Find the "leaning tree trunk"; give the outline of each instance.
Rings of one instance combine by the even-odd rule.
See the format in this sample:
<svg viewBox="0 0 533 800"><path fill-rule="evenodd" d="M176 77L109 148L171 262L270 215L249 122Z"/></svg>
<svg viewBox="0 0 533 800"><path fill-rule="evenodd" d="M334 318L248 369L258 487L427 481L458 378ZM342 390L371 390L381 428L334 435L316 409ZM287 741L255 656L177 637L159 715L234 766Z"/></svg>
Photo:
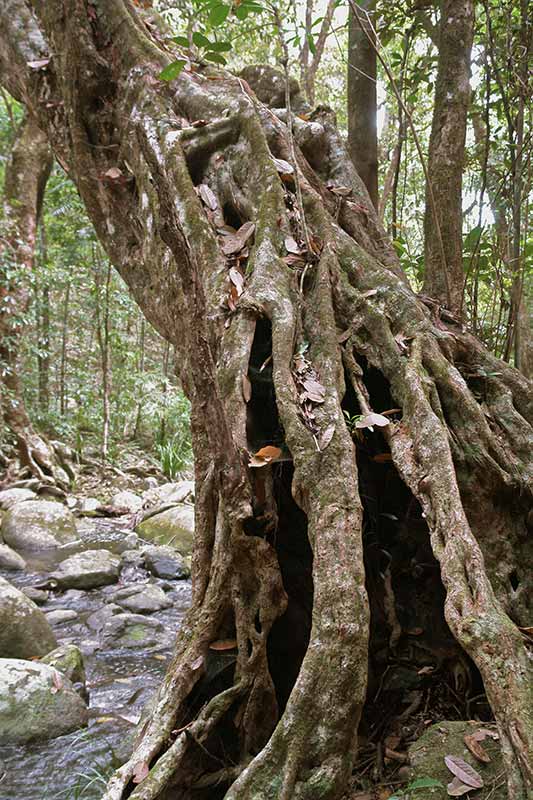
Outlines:
<svg viewBox="0 0 533 800"><path fill-rule="evenodd" d="M2 411L4 422L15 438L21 464L29 469L32 475L47 483L54 482L66 488L69 482L69 476L60 465L52 446L34 430L25 407L18 364L20 347L26 324L30 293L30 274L34 266L37 231L44 191L52 164L52 155L47 136L41 131L33 114L27 114L19 129L5 173L4 201L4 227L2 238L4 254L0 271L0 386Z"/></svg>
<svg viewBox="0 0 533 800"><path fill-rule="evenodd" d="M375 434L418 504L446 589L445 615L453 635L477 665L499 727L511 798L525 800L531 780L531 670L518 624L527 625L526 519L531 500L533 410L528 382L516 370L495 360L473 338L427 309L410 290L327 111L295 120L296 166L283 110L269 110L243 79L200 63L167 86L157 77L174 56L155 34L157 27L127 0L35 0L32 14L21 0L12 0L0 24L0 62L7 88L39 115L60 161L77 185L101 241L150 321L175 347L191 404L197 494L192 606L180 631L174 657L129 761L113 776L104 798L227 798L233 800L340 798L349 780L366 686L369 617L363 564L362 511L354 447L340 403L353 415L399 408L398 420Z"/></svg>

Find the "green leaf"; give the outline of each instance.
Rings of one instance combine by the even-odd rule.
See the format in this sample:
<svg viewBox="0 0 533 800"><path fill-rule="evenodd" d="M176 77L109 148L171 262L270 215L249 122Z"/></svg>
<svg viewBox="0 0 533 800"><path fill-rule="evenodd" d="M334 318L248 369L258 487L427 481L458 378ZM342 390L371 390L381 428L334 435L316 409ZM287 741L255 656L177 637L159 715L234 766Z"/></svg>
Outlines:
<svg viewBox="0 0 533 800"><path fill-rule="evenodd" d="M210 44L208 50L214 52L228 52L232 50L232 44L229 42L214 42Z"/></svg>
<svg viewBox="0 0 533 800"><path fill-rule="evenodd" d="M166 66L159 75L159 79L165 81L170 81L176 78L180 74L187 62L187 60L179 59Z"/></svg>
<svg viewBox="0 0 533 800"><path fill-rule="evenodd" d="M209 24L215 27L223 24L229 13L230 9L229 5L221 4L213 7L210 12L209 17Z"/></svg>
<svg viewBox="0 0 533 800"><path fill-rule="evenodd" d="M203 55L205 59L219 64L226 65L227 63L226 59L221 55L217 53L213 52L207 52Z"/></svg>
<svg viewBox="0 0 533 800"><path fill-rule="evenodd" d="M317 50L312 36L311 34L307 34L307 39L310 51L311 51L312 55L316 55Z"/></svg>
<svg viewBox="0 0 533 800"><path fill-rule="evenodd" d="M237 18L242 21L246 19L249 13L248 8L247 10L246 6L240 5L241 6L237 6L234 10L234 13Z"/></svg>
<svg viewBox="0 0 533 800"><path fill-rule="evenodd" d="M436 779L423 777L413 781L407 786L410 791L423 788L444 788L442 783Z"/></svg>
<svg viewBox="0 0 533 800"><path fill-rule="evenodd" d="M202 48L209 48L211 44L209 40L205 35L200 32L194 32L192 38L195 45Z"/></svg>
<svg viewBox="0 0 533 800"><path fill-rule="evenodd" d="M181 46L187 48L189 48L189 41L187 37L183 36L174 36L176 37L172 37L172 41Z"/></svg>

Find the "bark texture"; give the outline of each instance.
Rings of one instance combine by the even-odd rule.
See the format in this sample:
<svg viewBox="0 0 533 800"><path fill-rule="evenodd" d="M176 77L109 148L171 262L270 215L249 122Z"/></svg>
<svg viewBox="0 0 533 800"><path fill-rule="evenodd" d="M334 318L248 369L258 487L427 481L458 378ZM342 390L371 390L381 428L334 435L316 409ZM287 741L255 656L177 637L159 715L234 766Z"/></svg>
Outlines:
<svg viewBox="0 0 533 800"><path fill-rule="evenodd" d="M377 134L377 70L376 39L373 24L375 4L374 0L365 0L349 10L348 64L347 85L348 120L348 151L376 209L378 208L378 157Z"/></svg>
<svg viewBox="0 0 533 800"><path fill-rule="evenodd" d="M516 370L493 359L476 341L434 314L410 290L329 113L321 109L307 121L295 120L296 170L304 207L299 209L294 174L286 169L292 150L283 108L275 112L257 99L268 68L248 69L245 80L200 64L167 86L156 77L175 55L157 37L155 23L123 0L49 0L34 0L31 13L21 0L9 0L9 10L0 23L0 63L8 88L38 114L59 159L77 185L100 239L148 318L174 346L191 403L197 493L192 605L177 640L175 655L130 760L111 778L104 800L225 797L229 800L328 800L342 796L350 776L367 679L369 615L363 561L361 496L354 444L342 414L348 400L351 413L402 409L381 440L420 511L420 518L440 567L446 593L445 614L450 630L478 667L499 727L511 797L525 800L531 781L531 669L519 625L527 625L526 525L531 499L533 415L530 386ZM260 444L274 447L275 460L250 469L250 455ZM27 61L47 61L36 73Z"/></svg>
<svg viewBox="0 0 533 800"><path fill-rule="evenodd" d="M428 159L428 184L426 188L426 208L424 222L425 248L425 271L424 292L459 316L462 312L464 277L462 254L462 181L467 117L470 98L470 61L474 24L474 0L442 0L439 40L439 55L432 126Z"/></svg>
<svg viewBox="0 0 533 800"><path fill-rule="evenodd" d="M35 476L46 482L56 482L66 487L70 477L59 464L53 448L33 429L24 404L18 361L21 342L26 324L30 295L30 276L34 263L38 227L44 191L52 164L52 153L48 139L38 126L35 116L28 114L21 124L6 168L4 192L4 228L2 240L4 254L0 271L0 341L1 397L4 422L15 438L21 463Z"/></svg>

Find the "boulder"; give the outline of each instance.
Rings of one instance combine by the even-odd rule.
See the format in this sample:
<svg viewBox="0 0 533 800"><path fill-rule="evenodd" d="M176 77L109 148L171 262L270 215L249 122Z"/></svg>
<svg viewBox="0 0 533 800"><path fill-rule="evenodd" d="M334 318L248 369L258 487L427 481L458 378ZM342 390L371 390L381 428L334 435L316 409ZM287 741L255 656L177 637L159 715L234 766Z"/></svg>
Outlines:
<svg viewBox="0 0 533 800"><path fill-rule="evenodd" d="M111 618L114 615L123 613L122 607L113 603L110 603L103 606L89 616L86 621L88 627L97 632L99 632Z"/></svg>
<svg viewBox="0 0 533 800"><path fill-rule="evenodd" d="M464 760L479 774L484 784L483 788L471 792L473 797L479 800L507 800L508 796L506 782L502 781L503 765L499 742L493 737L498 735L494 724L471 721L442 721L429 727L417 741L408 748L412 782L430 777L440 782L441 786L426 788L423 796L429 800L448 800L447 785L453 780L454 776L447 767L444 760L445 756L454 756ZM466 746L464 738L482 730L485 737L479 744L491 762L484 763L477 759Z"/></svg>
<svg viewBox="0 0 533 800"><path fill-rule="evenodd" d="M10 658L0 660L0 741L4 744L22 744L34 740L44 740L57 737L75 730L87 724L88 712L86 705L74 690L70 681L50 665Z"/></svg>
<svg viewBox="0 0 533 800"><path fill-rule="evenodd" d="M137 531L141 537L160 544L172 545L183 557L191 554L194 534L194 507L186 504L181 504L146 519L138 525Z"/></svg>
<svg viewBox="0 0 533 800"><path fill-rule="evenodd" d="M18 570L24 570L26 567L26 562L22 557L7 545L0 543L0 569L11 570L11 571Z"/></svg>
<svg viewBox="0 0 533 800"><path fill-rule="evenodd" d="M136 648L145 648L159 644L159 637L156 635L164 629L159 621L136 614L123 613L112 616L105 624L102 632L104 643L113 647Z"/></svg>
<svg viewBox="0 0 533 800"><path fill-rule="evenodd" d="M44 614L25 594L14 587L6 580L0 577L0 658L29 658L42 656L58 646L53 632Z"/></svg>
<svg viewBox="0 0 533 800"><path fill-rule="evenodd" d="M148 507L173 503L182 503L187 499L194 499L194 481L181 481L177 482L171 482L155 487L144 492L142 496L143 506Z"/></svg>
<svg viewBox="0 0 533 800"><path fill-rule="evenodd" d="M190 577L190 571L179 552L173 547L162 545L149 545L142 550L142 552L147 569L156 577L177 580L185 579Z"/></svg>
<svg viewBox="0 0 533 800"><path fill-rule="evenodd" d="M78 615L76 611L68 609L55 609L45 613L46 619L51 625L55 624L59 624L76 619Z"/></svg>
<svg viewBox="0 0 533 800"><path fill-rule="evenodd" d="M82 516L88 517L92 517L97 516L97 511L101 504L101 503L98 499L91 497L87 497L80 500L78 508L78 513Z"/></svg>
<svg viewBox="0 0 533 800"><path fill-rule="evenodd" d="M7 510L14 505L18 503L30 500L35 500L36 494L31 490L23 488L13 488L0 491L0 509Z"/></svg>
<svg viewBox="0 0 533 800"><path fill-rule="evenodd" d="M40 663L46 664L54 668L63 674L73 684L80 684L85 686L86 678L83 656L79 648L72 644L66 644L57 648L41 659Z"/></svg>
<svg viewBox="0 0 533 800"><path fill-rule="evenodd" d="M67 508L58 503L50 501L27 500L12 506L7 512L2 523L2 533L5 543L18 551L40 550L54 548L75 541L77 537L75 522L73 515Z"/></svg>
<svg viewBox="0 0 533 800"><path fill-rule="evenodd" d="M126 508L129 512L134 513L140 510L143 505L143 499L138 495L128 490L123 490L114 495L111 501L111 505L115 508Z"/></svg>
<svg viewBox="0 0 533 800"><path fill-rule="evenodd" d="M30 586L25 587L21 587L21 591L31 600L37 605L41 605L47 602L49 597L48 591Z"/></svg>
<svg viewBox="0 0 533 800"><path fill-rule="evenodd" d="M69 557L62 561L54 572L50 574L50 579L56 583L59 588L66 588L89 589L114 583L118 580L120 562L120 558L106 550L87 550Z"/></svg>
<svg viewBox="0 0 533 800"><path fill-rule="evenodd" d="M172 602L161 588L152 584L138 584L119 589L112 596L113 601L128 611L139 614L146 614L156 612L171 606Z"/></svg>

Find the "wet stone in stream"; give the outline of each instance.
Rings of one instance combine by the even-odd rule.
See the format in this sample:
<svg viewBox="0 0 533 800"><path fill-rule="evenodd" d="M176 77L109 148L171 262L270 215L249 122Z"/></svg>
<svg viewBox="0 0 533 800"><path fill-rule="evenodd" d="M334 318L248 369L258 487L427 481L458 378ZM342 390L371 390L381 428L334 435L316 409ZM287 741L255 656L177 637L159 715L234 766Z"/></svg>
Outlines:
<svg viewBox="0 0 533 800"><path fill-rule="evenodd" d="M118 583L89 590L71 589L66 591L50 590L46 602L44 593L39 595L39 607L48 615L59 644L76 644L83 653L89 694L89 727L55 739L18 746L0 747L0 800L100 800L106 780L114 769L127 758L141 712L157 688L164 674L181 621L190 603L190 582L155 578L138 563L122 571ZM49 552L37 558L25 553L27 570L19 572L0 571L0 575L21 589L45 585L49 575L57 566L57 562L80 550L104 548L118 555L137 546L141 549L145 543L141 540L135 541L131 531L118 521L93 518L84 522L78 529L79 543L63 550L55 560ZM131 612L115 603L129 599L127 588L139 585L158 587L151 595L167 607L143 615ZM113 637L105 634L107 625L119 616L133 617L133 636L129 646L121 647ZM65 614L50 614L60 610L76 612L76 618L67 619ZM144 627L151 633L144 642L139 632Z"/></svg>

